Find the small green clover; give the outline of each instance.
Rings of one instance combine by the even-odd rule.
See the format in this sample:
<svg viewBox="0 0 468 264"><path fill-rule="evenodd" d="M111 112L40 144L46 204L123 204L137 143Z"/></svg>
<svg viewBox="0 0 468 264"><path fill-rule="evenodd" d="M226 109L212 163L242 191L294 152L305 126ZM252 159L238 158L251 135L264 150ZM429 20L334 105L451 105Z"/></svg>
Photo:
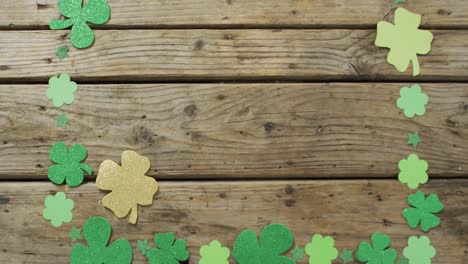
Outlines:
<svg viewBox="0 0 468 264"><path fill-rule="evenodd" d="M415 84L410 87L412 88L406 87L402 87L400 90L400 97L397 101L397 107L402 110L405 116L412 119L415 115L422 116L425 112L425 106L429 101L429 97L424 93L419 85Z"/></svg>
<svg viewBox="0 0 468 264"><path fill-rule="evenodd" d="M293 243L293 236L291 231L283 225L279 224L270 224L264 228L260 235L260 244L259 242L256 233L251 230L245 230L236 238L233 249L233 256L238 264L270 264L274 263L289 264L294 264L295 261L286 256L281 255L289 250Z"/></svg>
<svg viewBox="0 0 468 264"><path fill-rule="evenodd" d="M84 179L84 175L83 170L89 175L93 174L92 173L92 169L88 165L80 163L85 159L87 155L87 151L82 145L78 144L73 144L68 152L66 144L62 142L58 142L53 145L50 151L50 160L57 164L48 167L48 176L50 180L56 184L61 184L66 180L67 185L71 187L75 187L81 184Z"/></svg>
<svg viewBox="0 0 468 264"><path fill-rule="evenodd" d="M375 46L389 48L390 50L387 57L388 63L394 65L399 72L403 72L407 70L409 64L412 63L413 67L413 76L419 75L420 71L420 67L417 55L429 53L433 36L431 32L427 30L419 30L418 28L421 22L421 16L410 12L403 8L400 7L396 9L395 14L394 25L388 22L380 21L377 25L377 34L375 42Z"/></svg>
<svg viewBox="0 0 468 264"><path fill-rule="evenodd" d="M348 262L352 262L354 261L353 256L353 252L352 250L348 250L345 248L344 248L339 256L341 259L343 264L347 264Z"/></svg>
<svg viewBox="0 0 468 264"><path fill-rule="evenodd" d="M403 251L404 256L409 260L409 264L431 264L431 260L436 254L435 248L430 245L430 239L426 236L422 236L418 239L415 235L408 238L408 245Z"/></svg>
<svg viewBox="0 0 468 264"><path fill-rule="evenodd" d="M408 196L408 203L414 207L406 208L402 213L408 224L412 228L416 228L420 222L421 228L424 232L428 231L432 228L436 227L440 224L440 220L437 216L433 215L442 211L444 207L440 201L438 195L434 194L430 194L426 199L424 194L421 190L415 193Z"/></svg>
<svg viewBox="0 0 468 264"><path fill-rule="evenodd" d="M305 253L304 249L296 245L294 249L290 251L291 255L293 256L293 260L302 260L304 257L304 251Z"/></svg>
<svg viewBox="0 0 468 264"><path fill-rule="evenodd" d="M230 250L226 247L222 247L220 242L216 240L215 240L211 242L209 246L208 245L204 245L200 250L200 254L201 258L199 264L229 264L228 260L230 255Z"/></svg>
<svg viewBox="0 0 468 264"><path fill-rule="evenodd" d="M72 249L70 263L73 264L87 264L91 263L110 264L118 263L121 264L131 264L133 257L133 252L129 241L125 239L119 239L115 241L107 248L111 235L111 225L105 218L99 217L92 217L87 220L83 226L84 239L88 242L88 247L80 243L75 244Z"/></svg>
<svg viewBox="0 0 468 264"><path fill-rule="evenodd" d="M189 257L189 253L186 247L186 242L183 240L175 239L175 236L173 232L162 234L155 234L154 239L155 244L159 248L153 248L147 251L146 255L150 264L179 264L179 261L186 261Z"/></svg>
<svg viewBox="0 0 468 264"><path fill-rule="evenodd" d="M148 242L148 240L137 240L138 245L136 250L139 251L144 255L146 255L146 254L151 248L151 247Z"/></svg>
<svg viewBox="0 0 468 264"><path fill-rule="evenodd" d="M369 264L394 264L397 257L397 252L392 248L387 249L390 245L391 241L389 237L376 232L371 237L372 242L373 246L366 242L361 242L359 246L358 250L356 254L357 259L361 262Z"/></svg>
<svg viewBox="0 0 468 264"><path fill-rule="evenodd" d="M46 207L43 211L43 215L44 219L51 221L52 226L57 227L61 226L63 222L68 223L72 221L73 215L71 211L74 209L74 201L71 199L67 199L65 193L61 192L57 192L54 196L47 196L44 203Z"/></svg>
<svg viewBox="0 0 468 264"><path fill-rule="evenodd" d="M424 160L420 160L416 154L410 154L406 160L404 159L399 161L398 166L400 172L398 176L398 180L402 183L407 184L410 189L415 189L421 184L425 184L428 180L428 175L426 172L428 168L428 163Z"/></svg>
<svg viewBox="0 0 468 264"><path fill-rule="evenodd" d="M71 80L69 74L62 74L58 77L50 77L49 82L48 88L46 92L46 96L51 100L54 106L59 107L65 104L72 104L75 99L74 94L77 90L77 84Z"/></svg>
<svg viewBox="0 0 468 264"><path fill-rule="evenodd" d="M68 57L68 47L66 46L60 46L55 53L56 56L61 60L67 57Z"/></svg>
<svg viewBox="0 0 468 264"><path fill-rule="evenodd" d="M338 257L338 250L334 246L334 239L330 236L323 237L321 234L316 234L312 237L312 241L306 245L305 250L309 258L309 264L331 264L333 260Z"/></svg>
<svg viewBox="0 0 468 264"><path fill-rule="evenodd" d="M95 37L92 29L88 26L87 22L98 25L104 24L110 19L110 8L106 0L88 0L82 8L82 0L58 0L58 8L63 16L70 18L65 20L52 20L50 23L50 29L58 30L72 27L70 36L72 45L76 48L88 48L93 44Z"/></svg>

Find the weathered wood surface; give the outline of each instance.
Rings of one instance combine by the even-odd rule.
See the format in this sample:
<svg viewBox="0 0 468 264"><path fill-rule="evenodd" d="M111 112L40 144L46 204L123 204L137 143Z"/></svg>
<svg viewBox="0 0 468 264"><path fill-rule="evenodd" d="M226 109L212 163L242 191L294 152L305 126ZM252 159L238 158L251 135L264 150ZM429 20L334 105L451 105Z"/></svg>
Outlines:
<svg viewBox="0 0 468 264"><path fill-rule="evenodd" d="M112 18L105 27L231 27L368 27L373 26L382 19L392 19L394 8L401 6L423 15L423 27L468 27L468 2L464 0L448 0L443 2L434 0L413 0L396 6L391 0L382 1L370 0L355 0L351 3L346 1L311 0L159 0L108 0L112 10ZM0 5L0 27L47 27L51 19L58 19L60 14L56 6L57 0L1 0Z"/></svg>
<svg viewBox="0 0 468 264"><path fill-rule="evenodd" d="M150 158L153 167L148 174L163 178L179 178L312 177L389 177L398 174L397 162L414 152L430 163L429 173L433 176L468 176L468 91L466 84L444 83L421 85L430 98L425 116L407 119L395 105L403 83L299 83L295 84L136 84L80 85L73 104L60 109L54 108L45 95L47 85L0 85L0 178L47 178L48 150L57 141L85 144L89 151L87 162L97 171L100 162L108 158L119 162L121 153L127 149L132 149ZM407 143L407 133L419 131L423 142L416 150ZM71 120L67 129L55 128L56 117L63 111Z"/></svg>
<svg viewBox="0 0 468 264"><path fill-rule="evenodd" d="M418 56L421 63L421 75L414 79L410 68L406 73L400 73L385 60L389 49L377 48L374 44L376 30L128 30L105 30L96 32L97 39L95 46L85 50L72 50L69 58L59 61L54 54L59 45L69 44L67 31L0 31L0 81L17 81L22 82L35 81L46 82L52 75L64 72L70 73L75 79L85 81L160 81L171 80L175 81L226 80L364 80L468 80L468 31L440 30L433 31L435 38L431 53L426 56Z"/></svg>
<svg viewBox="0 0 468 264"><path fill-rule="evenodd" d="M160 191L154 204L148 207L139 207L139 220L136 226L127 223L127 219L118 220L111 212L99 204L104 194L96 189L92 182L66 191L68 196L75 200L76 207L72 224L66 224L59 228L53 228L50 223L42 219L43 200L49 194L66 188L43 182L0 183L0 233L1 263L42 263L68 263L71 242L67 235L72 226L81 226L87 218L97 215L105 217L111 221L114 232L112 240L124 237L130 239L134 248L138 239L152 239L152 233L174 231L177 237L186 239L192 257L190 263L198 263L198 248L216 238L231 248L237 235L245 228L251 228L258 233L264 225L277 222L287 224L295 235L295 242L303 247L316 232L334 236L337 248L357 249L359 241L369 241L372 233L376 231L391 235L393 247L400 252L411 235L423 235L421 231L409 228L400 213L408 206L406 199L412 191L395 180L370 181L361 180L356 181L298 181L210 182L160 182ZM432 263L465 264L468 260L466 233L468 229L468 180L432 180L421 189L428 193L437 193L446 207L438 216L442 219L442 226L429 231L428 235L438 252ZM135 263L145 263L140 253L135 250Z"/></svg>

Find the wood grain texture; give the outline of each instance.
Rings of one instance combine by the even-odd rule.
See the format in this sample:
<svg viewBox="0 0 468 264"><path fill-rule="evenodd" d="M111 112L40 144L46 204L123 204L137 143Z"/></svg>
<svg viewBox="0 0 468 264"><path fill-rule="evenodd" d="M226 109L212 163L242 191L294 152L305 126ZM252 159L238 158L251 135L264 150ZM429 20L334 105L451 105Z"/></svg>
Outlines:
<svg viewBox="0 0 468 264"><path fill-rule="evenodd" d="M412 191L395 180L370 181L361 180L356 181L285 181L221 182L160 182L160 190L153 205L139 208L137 225L128 224L126 219L119 220L99 203L104 195L91 183L72 189L65 190L63 186L58 187L50 183L27 182L17 183L0 182L1 201L0 206L0 242L1 254L0 263L41 263L68 263L71 242L67 235L72 226L80 226L91 216L103 216L110 220L113 227L113 239L128 238L136 249L136 240L151 239L154 233L174 231L178 238L186 239L192 257L189 263L198 263L198 249L216 238L231 248L237 235L245 228L251 228L258 233L268 223L283 223L290 227L295 236L295 242L303 248L315 233L334 236L338 249L346 248L356 250L360 241L369 241L372 232L379 232L392 236L392 246L400 252L411 235L423 235L420 230L410 229L401 215L402 210L408 206L406 199ZM468 230L468 180L432 180L422 188L427 193L437 193L445 206L444 211L438 214L443 224L427 233L438 252L432 263L463 264L468 261L466 234ZM56 229L42 219L43 201L46 196L59 190L67 193L76 203L73 222ZM135 250L135 263L146 263L140 253Z"/></svg>
<svg viewBox="0 0 468 264"><path fill-rule="evenodd" d="M155 175L159 178L202 178L325 177L389 177L398 173L397 162L413 152L428 161L430 176L459 177L468 175L468 90L466 84L422 84L423 90L431 97L425 115L411 119L405 118L395 104L403 83L346 83L298 84L138 84L80 85L73 104L57 110L45 96L46 85L0 85L0 178L47 178L48 151L56 141L84 144L90 152L87 161L97 173L100 162L109 158L119 163L121 153L129 148L151 158L152 166L149 175ZM407 143L407 133L419 131L423 142L416 150ZM63 111L71 120L67 130L55 127L55 119Z"/></svg>
<svg viewBox="0 0 468 264"><path fill-rule="evenodd" d="M416 78L412 77L411 68L405 73L400 73L391 65L386 62L387 49L374 46L375 30L129 30L105 30L96 32L97 39L95 45L89 49L70 51L70 57L59 62L54 53L60 45L69 44L67 31L0 31L0 81L13 81L22 82L35 81L46 82L52 75L64 72L71 74L75 79L85 81L169 81L269 80L329 80L451 80L468 80L468 31L433 31L435 37L431 54L419 57L421 68L421 75Z"/></svg>
<svg viewBox="0 0 468 264"><path fill-rule="evenodd" d="M382 19L391 19L395 8L399 5L423 16L423 26L428 27L468 27L468 3L463 0L447 0L442 2L434 0L414 0L398 5L393 4L393 1L355 0L351 3L340 1L317 0L176 0L109 0L112 11L112 18L105 27L195 27L316 27L366 27L373 26ZM47 26L52 19L58 19L60 14L56 6L56 0L2 0L0 4L0 27L28 27Z"/></svg>

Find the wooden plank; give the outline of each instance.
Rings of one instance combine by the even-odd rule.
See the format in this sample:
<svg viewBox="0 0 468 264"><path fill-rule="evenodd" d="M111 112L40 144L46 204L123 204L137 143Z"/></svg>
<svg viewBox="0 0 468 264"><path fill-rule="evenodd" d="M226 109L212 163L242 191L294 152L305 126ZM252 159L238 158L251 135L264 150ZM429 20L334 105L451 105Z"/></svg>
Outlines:
<svg viewBox="0 0 468 264"><path fill-rule="evenodd" d="M389 49L377 48L374 44L375 30L185 30L141 30L121 31L107 30L96 32L97 42L95 46L86 50L72 50L70 58L59 62L54 54L58 46L68 44L67 31L4 31L0 33L0 81L18 81L22 82L35 81L46 82L51 75L68 71L76 80L91 81L139 81L224 80L361 80L468 80L468 31L434 31L435 39L430 55L418 57L421 64L421 75L416 78L412 77L411 68L405 73L400 73L385 60Z"/></svg>
<svg viewBox="0 0 468 264"><path fill-rule="evenodd" d="M139 207L139 220L136 226L127 223L127 219L118 220L111 212L99 204L104 194L96 189L93 183L67 190L49 183L28 182L14 183L0 182L1 203L0 208L1 238L0 247L3 251L0 263L41 263L68 263L71 243L68 233L72 226L81 226L87 218L97 215L109 219L113 227L113 239L128 238L136 249L136 240L152 239L153 233L174 231L177 237L185 239L192 256L189 263L198 263L198 248L216 238L231 248L237 235L245 228L250 228L258 232L268 223L284 223L292 229L297 244L303 246L310 241L311 236L316 233L334 236L337 248L357 249L359 242L369 241L372 232L380 232L392 236L392 246L400 252L406 246L407 236L424 234L419 230L410 229L401 215L402 210L408 206L406 199L413 192L395 180L371 181L362 180L358 181L282 181L238 182L160 182L160 191L154 204L148 207ZM431 238L432 245L437 249L437 254L432 263L464 264L468 261L466 233L468 229L468 202L466 196L468 189L468 180L432 180L422 188L427 193L437 193L446 207L438 216L442 219L442 225L426 234ZM65 191L76 203L73 222L54 229L47 221L42 219L43 199L58 190ZM135 250L135 263L146 263L140 253Z"/></svg>
<svg viewBox="0 0 468 264"><path fill-rule="evenodd" d="M461 0L449 0L441 2L434 0L414 0L398 5L390 1L360 0L354 0L352 4L337 1L319 0L225 0L138 0L131 1L120 0L109 1L112 11L112 18L105 27L187 27L257 27L261 26L274 27L366 27L373 26L382 19L391 19L395 8L401 6L423 15L423 26L428 27L468 27L468 2ZM2 0L0 4L0 26L19 27L47 26L52 19L58 19L60 14L56 6L56 0Z"/></svg>
<svg viewBox="0 0 468 264"><path fill-rule="evenodd" d="M87 162L97 172L100 162L108 158L120 162L120 154L127 149L133 149L150 158L153 166L149 173L159 178L284 177L389 177L398 173L397 162L414 152L429 162L430 176L468 176L468 90L465 84L446 83L422 84L430 99L425 116L408 119L401 114L395 103L402 83L298 83L294 84L144 84L80 85L73 104L57 110L45 96L46 85L0 85L0 178L46 178L49 148L57 141L85 144L89 151ZM423 142L417 150L407 144L407 133L419 131ZM55 128L55 118L63 111L71 120L68 129Z"/></svg>

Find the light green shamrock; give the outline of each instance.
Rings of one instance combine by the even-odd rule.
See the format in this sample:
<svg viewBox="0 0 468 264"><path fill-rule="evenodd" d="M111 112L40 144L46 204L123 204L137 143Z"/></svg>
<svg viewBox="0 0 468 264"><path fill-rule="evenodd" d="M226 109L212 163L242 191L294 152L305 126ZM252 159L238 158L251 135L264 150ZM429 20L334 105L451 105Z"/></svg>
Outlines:
<svg viewBox="0 0 468 264"><path fill-rule="evenodd" d="M411 88L407 87L402 87L400 90L400 97L397 101L397 107L402 110L405 116L409 118L413 118L416 115L422 116L425 112L425 106L429 101L429 97L424 93L419 85L416 84L411 86Z"/></svg>
<svg viewBox="0 0 468 264"><path fill-rule="evenodd" d="M63 16L70 18L65 20L52 20L50 23L50 29L58 30L72 27L70 36L72 45L76 48L87 48L93 44L95 37L92 30L87 23L98 24L96 25L104 24L110 19L110 8L106 0L88 0L82 8L82 0L58 0L58 8Z"/></svg>
<svg viewBox="0 0 468 264"><path fill-rule="evenodd" d="M407 70L409 63L412 63L413 67L413 76L419 75L420 71L420 67L417 54L426 54L430 52L433 36L431 32L427 30L419 30L418 28L421 22L421 16L410 12L403 8L400 7L395 10L394 21L395 25L381 20L377 25L377 34L375 42L375 46L389 48L390 50L387 57L388 63L394 65L398 71L403 72Z"/></svg>
<svg viewBox="0 0 468 264"><path fill-rule="evenodd" d="M226 247L222 247L220 242L216 240L215 240L211 242L209 246L207 245L202 246L200 250L200 254L201 258L199 264L229 264L228 260L230 255L230 250Z"/></svg>
<svg viewBox="0 0 468 264"><path fill-rule="evenodd" d="M410 189L415 189L421 184L425 184L428 180L428 175L426 172L428 168L428 163L424 160L420 160L416 154L410 154L407 159L399 160L398 167L400 171L398 178L401 183L406 183Z"/></svg>
<svg viewBox="0 0 468 264"><path fill-rule="evenodd" d="M436 227L440 225L440 219L435 214L440 212L443 210L444 206L439 199L438 194L431 194L426 198L424 193L421 190L415 193L408 196L408 202L412 207L405 209L402 213L407 222L409 227L413 228L417 228L418 224L421 224L421 229L425 232L429 231L432 228Z"/></svg>
<svg viewBox="0 0 468 264"><path fill-rule="evenodd" d="M431 264L431 260L436 254L435 248L430 245L430 239L426 236L422 236L418 239L415 235L408 238L408 246L404 248L403 253L405 257L409 260L409 264Z"/></svg>
<svg viewBox="0 0 468 264"><path fill-rule="evenodd" d="M75 99L74 94L77 90L77 84L71 80L69 75L64 73L57 77L54 76L49 79L49 85L47 90L46 95L52 101L54 106L60 107L64 104L72 104Z"/></svg>
<svg viewBox="0 0 468 264"><path fill-rule="evenodd" d="M312 241L306 245L305 250L306 253L309 257L309 264L331 264L333 260L338 257L338 250L334 246L334 239L330 236L323 237L321 234L316 234L312 237Z"/></svg>
<svg viewBox="0 0 468 264"><path fill-rule="evenodd" d="M356 256L359 261L363 263L372 264L394 264L397 257L397 251L388 247L390 246L391 242L390 238L387 236L377 232L372 234L371 238L372 242L371 246L368 242L361 242L358 249Z"/></svg>
<svg viewBox="0 0 468 264"><path fill-rule="evenodd" d="M43 211L43 218L51 221L52 226L57 227L61 226L63 222L68 223L72 221L73 215L71 211L74 209L74 201L71 199L67 199L65 193L61 192L57 192L54 196L50 196L52 195L47 196L44 203L46 207Z"/></svg>

